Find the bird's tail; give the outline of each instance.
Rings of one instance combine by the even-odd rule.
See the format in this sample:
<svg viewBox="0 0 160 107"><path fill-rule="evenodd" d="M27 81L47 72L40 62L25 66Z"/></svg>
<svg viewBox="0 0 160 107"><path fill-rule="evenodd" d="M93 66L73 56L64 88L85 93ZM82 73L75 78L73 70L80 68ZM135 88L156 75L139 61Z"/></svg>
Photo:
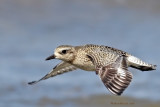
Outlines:
<svg viewBox="0 0 160 107"><path fill-rule="evenodd" d="M138 69L142 71L145 71L156 70L156 65L149 64L141 60L140 59L133 56L128 56L127 60L128 58L128 65L131 67Z"/></svg>

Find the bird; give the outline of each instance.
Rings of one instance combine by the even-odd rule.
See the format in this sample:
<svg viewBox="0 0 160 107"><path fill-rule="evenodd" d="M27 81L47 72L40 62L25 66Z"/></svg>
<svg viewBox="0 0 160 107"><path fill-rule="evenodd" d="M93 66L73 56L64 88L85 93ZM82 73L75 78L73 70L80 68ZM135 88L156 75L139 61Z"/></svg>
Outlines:
<svg viewBox="0 0 160 107"><path fill-rule="evenodd" d="M129 67L135 68L142 71L147 71L156 70L156 65L154 65L147 63L136 57L124 51L111 47L103 45L88 44L84 45L78 46L65 45L61 45L57 47L52 55L46 58L46 60L57 59L61 60L61 62L54 67L50 72L40 79L36 81L28 82L29 86L37 83L43 80L65 73L76 70L77 69L81 69L87 71L92 71L96 73L100 78L104 85L111 93L115 95L120 96L129 85L133 77L131 72L128 70L128 66Z"/></svg>

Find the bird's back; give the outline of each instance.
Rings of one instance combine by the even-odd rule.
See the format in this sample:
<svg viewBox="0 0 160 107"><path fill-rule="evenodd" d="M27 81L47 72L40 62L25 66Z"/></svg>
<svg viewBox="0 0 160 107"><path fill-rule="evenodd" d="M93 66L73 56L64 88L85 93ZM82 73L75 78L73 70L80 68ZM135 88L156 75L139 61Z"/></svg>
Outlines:
<svg viewBox="0 0 160 107"><path fill-rule="evenodd" d="M86 53L84 54L88 54L93 53L97 56L101 56L98 58L102 58L98 60L104 60L104 62L103 61L99 61L104 63L104 64L108 64L113 62L120 56L126 57L126 60L128 61L126 61L129 67L132 67L143 71L154 70L156 69L156 65L149 64L130 54L124 51L114 48L108 46L100 45L86 44L88 45L83 46L82 50ZM106 59L107 57L107 61Z"/></svg>

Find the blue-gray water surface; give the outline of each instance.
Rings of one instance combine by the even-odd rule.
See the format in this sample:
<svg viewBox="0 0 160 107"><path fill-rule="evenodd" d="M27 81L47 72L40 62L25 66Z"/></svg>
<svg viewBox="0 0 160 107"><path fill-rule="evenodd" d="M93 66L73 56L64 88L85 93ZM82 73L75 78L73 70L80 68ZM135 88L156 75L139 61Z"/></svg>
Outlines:
<svg viewBox="0 0 160 107"><path fill-rule="evenodd" d="M91 95L106 94L112 95L105 87L97 75L93 72L88 72L81 70L79 70L51 78L32 86L27 85L27 82L39 79L51 70L56 64L60 62L59 60L45 61L45 58L52 54L56 46L64 44L73 45L96 44L109 46L124 50L142 59L147 62L157 65L157 70L144 72L130 68L129 70L133 73L133 79L129 87L125 91L122 96L128 96L136 98L140 98L156 101L160 101L160 68L159 70L160 58L160 1L155 0L144 2L146 0L137 0L133 1L129 0L87 0L45 0L47 1L39 0L1 0L0 3L0 85L0 107L28 107L28 105L33 106L37 105L38 101L43 98L47 97L55 99L61 99L81 97L86 97Z"/></svg>

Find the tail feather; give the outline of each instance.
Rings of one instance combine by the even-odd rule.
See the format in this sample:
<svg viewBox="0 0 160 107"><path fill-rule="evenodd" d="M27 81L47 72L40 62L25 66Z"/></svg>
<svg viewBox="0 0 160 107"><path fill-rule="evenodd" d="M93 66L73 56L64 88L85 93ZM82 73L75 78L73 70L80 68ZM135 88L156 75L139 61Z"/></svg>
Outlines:
<svg viewBox="0 0 160 107"><path fill-rule="evenodd" d="M140 59L133 56L130 56L126 59L128 59L128 65L131 67L138 69L142 71L145 71L156 70L156 65L149 64L141 60Z"/></svg>

